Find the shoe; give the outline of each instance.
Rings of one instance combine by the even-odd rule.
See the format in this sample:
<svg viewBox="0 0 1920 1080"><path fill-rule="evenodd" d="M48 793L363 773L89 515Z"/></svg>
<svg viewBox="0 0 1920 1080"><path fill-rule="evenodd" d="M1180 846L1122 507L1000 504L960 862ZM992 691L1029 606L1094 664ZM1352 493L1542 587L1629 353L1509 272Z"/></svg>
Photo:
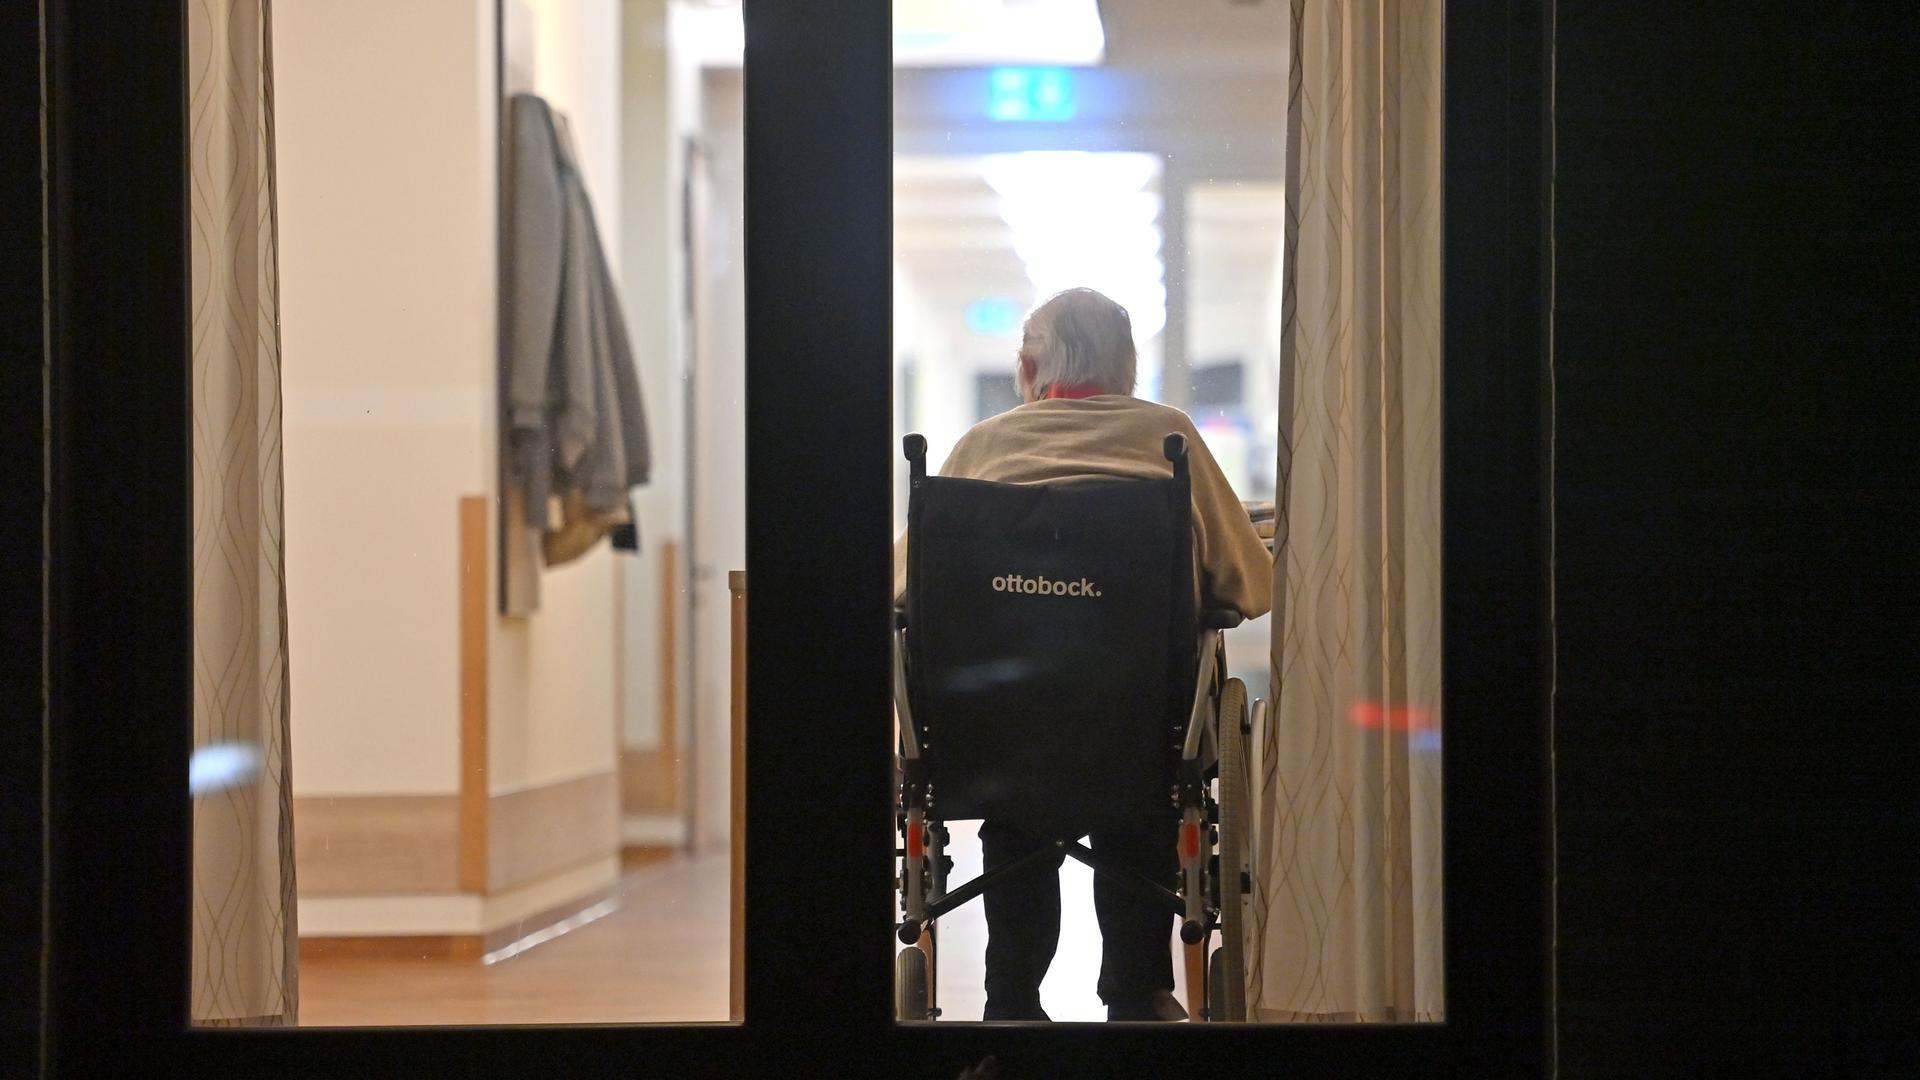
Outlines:
<svg viewBox="0 0 1920 1080"><path fill-rule="evenodd" d="M1183 1007L1169 990L1156 990L1146 1001L1115 1003L1108 1004L1108 1022L1176 1022L1188 1019L1188 1015Z"/></svg>

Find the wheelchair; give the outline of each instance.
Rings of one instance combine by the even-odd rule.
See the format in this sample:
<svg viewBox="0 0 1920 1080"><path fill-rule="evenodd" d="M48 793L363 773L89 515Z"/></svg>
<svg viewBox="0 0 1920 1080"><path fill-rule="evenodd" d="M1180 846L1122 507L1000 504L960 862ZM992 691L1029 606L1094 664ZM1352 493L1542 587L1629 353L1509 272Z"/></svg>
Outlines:
<svg viewBox="0 0 1920 1080"><path fill-rule="evenodd" d="M1245 954L1252 888L1248 741L1266 706L1227 673L1223 632L1241 621L1237 611L1196 611L1187 445L1177 432L1162 443L1172 478L1023 485L926 475L926 440L915 433L903 441L910 468L907 587L894 627L892 658L896 721L896 846L900 952L896 958L895 1011L901 1021L938 1019L934 993L939 919L1014 875L1057 865L1056 852L1157 901L1180 920L1190 1020L1244 1021ZM1030 855L954 884L946 822L987 818L1012 823L1041 844ZM1178 873L1158 881L1111 862L1079 840L1095 828L1121 822L1164 821L1176 839Z"/></svg>

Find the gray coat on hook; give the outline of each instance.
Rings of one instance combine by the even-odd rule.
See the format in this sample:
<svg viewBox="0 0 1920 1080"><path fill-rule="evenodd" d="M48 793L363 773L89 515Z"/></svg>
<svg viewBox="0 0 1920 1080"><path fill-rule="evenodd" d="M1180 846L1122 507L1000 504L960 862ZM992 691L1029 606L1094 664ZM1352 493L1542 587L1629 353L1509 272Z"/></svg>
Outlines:
<svg viewBox="0 0 1920 1080"><path fill-rule="evenodd" d="M590 512L615 518L625 516L631 488L649 480L650 453L634 358L592 210L563 122L539 96L523 94L511 98L504 295L506 314L502 413L513 480L524 489L527 524L547 528L549 496L578 490Z"/></svg>

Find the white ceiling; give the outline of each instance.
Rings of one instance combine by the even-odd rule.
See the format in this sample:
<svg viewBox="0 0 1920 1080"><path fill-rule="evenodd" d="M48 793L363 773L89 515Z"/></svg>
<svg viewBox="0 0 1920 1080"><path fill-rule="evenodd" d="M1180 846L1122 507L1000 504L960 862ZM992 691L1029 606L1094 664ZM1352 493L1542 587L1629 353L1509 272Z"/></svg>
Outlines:
<svg viewBox="0 0 1920 1080"><path fill-rule="evenodd" d="M974 299L999 296L1026 302L1032 295L1023 263L1014 250L1014 234L999 214L999 199L981 174L981 157L896 157L894 192L894 252L902 271L922 298L958 310ZM1283 216L1280 188L1276 182L1199 184L1190 191L1186 221L1188 280L1193 293L1212 300L1265 298L1274 295Z"/></svg>
<svg viewBox="0 0 1920 1080"><path fill-rule="evenodd" d="M1285 0L1101 0L1100 11L1107 38L1106 62L1110 65L1148 71L1201 71L1256 76L1280 73L1287 34L1287 6Z"/></svg>
<svg viewBox="0 0 1920 1080"><path fill-rule="evenodd" d="M1278 145L1284 105L1277 94L1284 60L1286 7L1277 0L1100 0L1106 39L1105 70L1146 90L1146 106L1167 116L1141 116L1139 126L1208 128L1195 151L1170 151L1185 168L1201 174L1211 146L1227 158L1234 143ZM930 301L961 306L983 296L1007 296L1025 302L1031 295L1010 227L1000 218L998 197L983 177L979 155L927 155L895 157L894 243L897 261L917 292ZM1213 297L1272 294L1281 220L1276 173L1247 183L1195 181L1186 224L1189 283ZM896 125L939 123L922 115L915 77L902 75ZM1044 127L1035 125L1020 133L1029 147L1046 138ZM1121 134L1143 149L1155 141L1148 132L1137 130ZM1069 145L1085 145L1086 132L1080 131ZM918 149L929 139L902 139ZM1222 168L1228 176L1245 168Z"/></svg>

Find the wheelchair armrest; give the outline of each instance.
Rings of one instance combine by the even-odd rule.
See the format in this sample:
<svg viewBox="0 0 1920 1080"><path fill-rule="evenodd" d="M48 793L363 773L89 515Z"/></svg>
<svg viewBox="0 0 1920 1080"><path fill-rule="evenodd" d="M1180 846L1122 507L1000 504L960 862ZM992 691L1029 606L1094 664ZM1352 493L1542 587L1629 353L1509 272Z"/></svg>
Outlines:
<svg viewBox="0 0 1920 1080"><path fill-rule="evenodd" d="M1203 629L1212 630L1221 630L1235 628L1245 620L1237 610L1225 608L1210 608L1202 611L1200 622Z"/></svg>

